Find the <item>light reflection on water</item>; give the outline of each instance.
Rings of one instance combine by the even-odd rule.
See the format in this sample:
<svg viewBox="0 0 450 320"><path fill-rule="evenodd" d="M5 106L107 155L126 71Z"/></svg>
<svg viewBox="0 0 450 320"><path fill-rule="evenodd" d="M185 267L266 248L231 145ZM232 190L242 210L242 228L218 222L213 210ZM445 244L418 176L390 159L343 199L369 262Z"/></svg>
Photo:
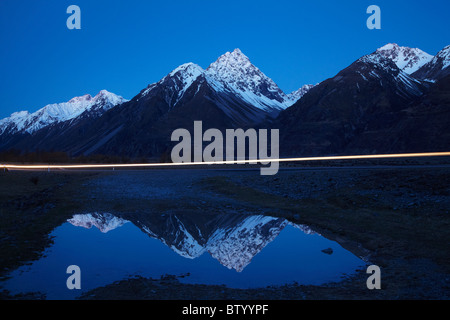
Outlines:
<svg viewBox="0 0 450 320"><path fill-rule="evenodd" d="M11 278L2 285L13 293L38 291L46 294L48 299L72 299L80 294L79 290L69 291L66 286L67 277L66 270L69 265L78 265L81 269L81 280L82 292L135 275L157 278L165 274L190 276L180 278L180 282L204 284L223 284L235 288L252 288L296 282L300 284L319 284L339 280L343 274L350 274L366 263L343 248L339 244L313 232L306 226L292 224L285 219L258 215L172 215L140 214L115 216L108 213L78 214L53 231L54 245L45 251L44 257L11 273ZM333 253L329 255L321 251L332 247Z"/></svg>

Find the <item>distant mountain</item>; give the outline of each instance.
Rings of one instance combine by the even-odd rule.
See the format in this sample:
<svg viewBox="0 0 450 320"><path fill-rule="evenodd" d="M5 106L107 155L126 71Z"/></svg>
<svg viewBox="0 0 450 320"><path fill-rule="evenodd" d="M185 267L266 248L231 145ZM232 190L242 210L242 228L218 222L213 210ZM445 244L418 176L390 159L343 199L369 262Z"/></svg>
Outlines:
<svg viewBox="0 0 450 320"><path fill-rule="evenodd" d="M293 93L288 94L288 98L292 103L293 104L299 100L311 89L316 85L305 85L303 86L297 90L292 92Z"/></svg>
<svg viewBox="0 0 450 320"><path fill-rule="evenodd" d="M85 112L90 112L92 115L99 116L111 108L119 104L126 102L128 100L102 89L94 98L89 94L73 98L67 102L48 105L37 111L31 114L27 111L23 111L14 113L8 118L0 120L0 135L6 133L10 134L23 133L33 133L41 129L50 125L74 119Z"/></svg>
<svg viewBox="0 0 450 320"><path fill-rule="evenodd" d="M417 79L398 68L399 56L405 56L409 50L401 49L402 54L391 44L359 59L333 77L324 81L313 88L291 107L280 113L273 126L280 129L280 143L281 153L285 155L369 154L373 153L398 152L444 151L450 149L450 140L446 139L449 128L445 121L448 117L450 109L443 106L448 102L439 99L441 106L434 105L434 90L429 83ZM414 69L419 64L400 63L407 70ZM425 109L420 109L426 96L430 102ZM442 131L440 133L426 125L432 123ZM391 47L398 55L388 54L386 50ZM413 139L420 131L422 136Z"/></svg>
<svg viewBox="0 0 450 320"><path fill-rule="evenodd" d="M250 61L238 48L232 52L228 52L218 58L218 60L210 65L206 70L207 80L216 90L237 96L238 97L249 104L266 111L270 113L284 109L289 105L289 99L281 89L269 78L250 62Z"/></svg>
<svg viewBox="0 0 450 320"><path fill-rule="evenodd" d="M91 229L94 225L98 229L103 233L106 233L115 229L123 225L129 221L117 217L111 214L107 213L90 213L88 214L77 214L67 221L75 226L83 227L87 229Z"/></svg>
<svg viewBox="0 0 450 320"><path fill-rule="evenodd" d="M376 54L378 54L392 61L396 64L399 69L408 74L411 74L416 71L425 64L432 60L433 56L417 48L402 47L394 43L390 43L376 50Z"/></svg>
<svg viewBox="0 0 450 320"><path fill-rule="evenodd" d="M20 112L0 121L0 150L16 149L23 151L63 151L72 156L99 154L136 158L167 157L175 143L170 140L174 129L185 128L192 133L194 121L203 121L203 131L213 127L218 129L268 127L280 129L280 150L283 155L315 155L420 151L450 149L449 143L444 138L448 129L443 122L447 113L445 93L450 67L450 46L445 47L434 57L417 48L402 47L396 44L388 44L360 58L335 76L316 85L305 85L288 96L238 49L224 54L205 69L193 63L186 63L176 68L160 80L147 86L129 101L103 90L95 97L86 95L62 104L49 105L34 113ZM432 129L423 126L432 123L443 132L439 134ZM412 139L420 131L423 135Z"/></svg>
<svg viewBox="0 0 450 320"><path fill-rule="evenodd" d="M260 251L276 238L287 225L288 221L283 219L265 216L248 216L237 224L226 228L219 228L211 235L206 244L206 250L223 265L230 269L234 269L238 272L242 272L244 269Z"/></svg>
<svg viewBox="0 0 450 320"><path fill-rule="evenodd" d="M211 101L235 123L255 123L268 116L276 116L279 112L290 105L290 100L278 86L255 66L250 61L238 48L232 52L228 52L221 56L205 70L193 63L184 64L174 70L157 83L151 85L140 93L137 100L147 99L159 93L158 89L163 85L166 94L164 98L170 109L189 101L182 99L191 87L195 88L194 94L189 99L195 98L202 95L202 90L211 91L207 97Z"/></svg>
<svg viewBox="0 0 450 320"><path fill-rule="evenodd" d="M76 215L67 221L76 226L90 228L94 225L101 230L109 230L122 224L126 221L130 221L141 229L148 236L159 240L181 256L190 259L195 259L206 253L208 253L226 267L241 272L261 250L276 238L285 227L291 223L284 219L258 215L254 216L231 214L224 214L207 216L203 215L177 215L173 214L161 215L148 214L144 215L123 214L119 217L108 214L96 214ZM315 234L308 226L291 224L306 234Z"/></svg>
<svg viewBox="0 0 450 320"><path fill-rule="evenodd" d="M450 74L450 44L437 53L435 57L425 64L422 67L412 74L414 77L428 81L433 82L446 76Z"/></svg>
<svg viewBox="0 0 450 320"><path fill-rule="evenodd" d="M75 123L61 122L57 125L33 132L32 136L0 137L0 149L15 148L22 150L60 150L75 155L98 153L134 157L158 157L169 150L174 143L170 141L171 133L178 128L192 129L194 120L202 120L206 129L211 128L225 129L227 128L252 127L268 119L273 119L284 109L292 103L277 85L257 68L250 61L240 50L236 49L221 56L205 70L193 63L182 64L159 81L148 86L131 100L111 109L99 118L85 117Z"/></svg>

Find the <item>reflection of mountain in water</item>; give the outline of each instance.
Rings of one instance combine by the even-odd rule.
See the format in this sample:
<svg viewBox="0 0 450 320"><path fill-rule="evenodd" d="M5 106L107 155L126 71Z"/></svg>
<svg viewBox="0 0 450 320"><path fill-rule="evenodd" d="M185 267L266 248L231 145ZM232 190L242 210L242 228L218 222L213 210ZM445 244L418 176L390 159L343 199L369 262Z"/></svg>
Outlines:
<svg viewBox="0 0 450 320"><path fill-rule="evenodd" d="M90 214L80 214L74 215L72 219L67 220L73 225L83 227L89 229L93 226L97 227L102 233L106 233L121 226L129 221L114 216L114 215L107 213L94 213Z"/></svg>
<svg viewBox="0 0 450 320"><path fill-rule="evenodd" d="M241 272L251 261L254 256L258 253L269 243L274 240L287 224L287 220L264 216L250 216L233 227L222 229L217 229L208 241L207 246L208 252L222 264L230 269L234 268L236 271Z"/></svg>
<svg viewBox="0 0 450 320"><path fill-rule="evenodd" d="M161 215L149 214L131 214L123 215L119 218L108 213L95 213L91 214L79 214L68 220L72 225L90 228L94 225L103 232L109 231L130 221L151 237L159 240L183 257L193 259L198 257L207 252L227 268L241 272L264 247L276 238L279 234L290 222L284 219L259 215L239 215L235 214L209 215L185 215L165 214ZM295 227L308 234L314 233L308 226L291 224Z"/></svg>

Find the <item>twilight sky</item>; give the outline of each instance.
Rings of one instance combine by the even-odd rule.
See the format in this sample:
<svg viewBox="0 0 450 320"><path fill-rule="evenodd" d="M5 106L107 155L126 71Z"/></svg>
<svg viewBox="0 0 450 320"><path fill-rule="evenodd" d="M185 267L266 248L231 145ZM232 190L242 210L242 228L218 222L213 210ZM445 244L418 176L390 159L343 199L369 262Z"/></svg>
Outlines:
<svg viewBox="0 0 450 320"><path fill-rule="evenodd" d="M442 0L415 1L353 0L334 1L268 0L173 0L169 1L137 0L0 0L0 97L0 118L8 117L12 112L22 110L35 111L49 103L65 102L73 97L88 93L94 95L103 88L129 99L149 84L157 81L179 65L188 62L194 62L205 68L225 52L240 48L258 68L275 81L284 92L288 93L306 84L319 82L331 77L363 55L370 53L387 43L394 42L402 46L417 47L433 55L450 43L450 1ZM81 8L81 30L70 30L66 28L67 7L74 4ZM370 30L366 28L367 7L374 4L381 8L381 30Z"/></svg>

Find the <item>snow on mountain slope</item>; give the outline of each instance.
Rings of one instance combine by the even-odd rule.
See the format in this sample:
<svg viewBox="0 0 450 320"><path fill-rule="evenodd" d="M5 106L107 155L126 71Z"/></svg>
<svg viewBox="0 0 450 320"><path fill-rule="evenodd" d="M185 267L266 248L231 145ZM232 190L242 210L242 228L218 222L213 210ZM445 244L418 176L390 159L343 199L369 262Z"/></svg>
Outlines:
<svg viewBox="0 0 450 320"><path fill-rule="evenodd" d="M151 223L138 220L133 223L135 224L151 238L157 239L181 256L188 259L195 259L202 255L205 251L203 245L199 243L198 234L193 234L186 228L185 223L175 215L168 217L168 223L164 228L163 233L156 222Z"/></svg>
<svg viewBox="0 0 450 320"><path fill-rule="evenodd" d="M166 76L159 81L148 86L145 90L141 92L141 96L146 96L151 93L153 89L160 87L164 87L167 92L166 96L166 100L171 107L175 106L180 100L183 96L186 91L198 77L204 73L204 71L201 67L196 64L192 63L187 63L178 67L171 72Z"/></svg>
<svg viewBox="0 0 450 320"><path fill-rule="evenodd" d="M287 95L288 99L292 102L292 104L296 102L301 98L311 89L316 85L306 84L308 85L303 85L302 87L295 91Z"/></svg>
<svg viewBox="0 0 450 320"><path fill-rule="evenodd" d="M25 126L26 120L30 117L30 113L27 111L22 111L18 112L12 113L10 117L0 120L0 134L2 134L7 131L12 130L18 131Z"/></svg>
<svg viewBox="0 0 450 320"><path fill-rule="evenodd" d="M436 54L436 56L414 73L413 76L430 82L434 82L439 79L449 74L450 74L450 44Z"/></svg>
<svg viewBox="0 0 450 320"><path fill-rule="evenodd" d="M275 239L288 223L285 219L263 216L251 216L231 229L218 229L208 240L206 247L211 256L219 261L223 265L230 269L234 269L238 272L242 272L246 266L250 263L254 256L260 252L264 247Z"/></svg>
<svg viewBox="0 0 450 320"><path fill-rule="evenodd" d="M72 225L89 229L94 226L104 233L112 230L130 221L137 226L150 237L159 240L180 256L189 259L196 259L206 252L226 267L241 272L249 265L254 257L279 235L282 230L289 224L307 234L317 234L305 225L298 225L281 218L258 215L252 216L244 216L240 218L225 219L211 229L199 227L183 217L172 216L166 221L142 221L126 220L107 213L93 213L91 214L77 214L68 220Z"/></svg>
<svg viewBox="0 0 450 320"><path fill-rule="evenodd" d="M243 100L256 107L263 110L277 109L282 110L289 106L290 101L284 92L277 86L273 80L268 77L250 62L249 58L242 53L238 48L232 52L228 52L221 56L206 69L207 78L216 90L228 92L236 95Z"/></svg>
<svg viewBox="0 0 450 320"><path fill-rule="evenodd" d="M378 80L382 86L384 82L392 81L395 85L397 90L397 94L404 97L420 96L423 92L423 86L420 80L418 80L400 69L395 63L394 61L380 54L377 51L373 53L362 57L355 62L352 66L355 66L354 72L358 73L364 81L374 80Z"/></svg>
<svg viewBox="0 0 450 320"><path fill-rule="evenodd" d="M0 135L6 132L11 133L23 132L32 133L42 128L52 124L76 118L86 111L93 111L102 113L117 105L127 101L128 100L102 89L94 98L88 94L81 96L72 98L69 102L50 104L31 114L27 111L13 113L10 117L0 120Z"/></svg>
<svg viewBox="0 0 450 320"><path fill-rule="evenodd" d="M390 43L376 50L376 53L380 55L393 61L398 67L400 69L406 73L411 74L416 71L425 64L432 60L433 56L417 48L402 47L394 43Z"/></svg>
<svg viewBox="0 0 450 320"><path fill-rule="evenodd" d="M273 81L265 75L256 67L249 60L238 48L232 52L228 52L220 57L205 70L193 63L183 64L171 72L165 77L158 82L150 85L141 92L141 97L147 96L154 90L163 86L166 93L166 100L171 107L175 106L181 99L189 87L202 75L208 84L216 91L239 99L245 103L266 111L281 110L292 104L291 100L285 94Z"/></svg>
<svg viewBox="0 0 450 320"><path fill-rule="evenodd" d="M297 229L301 230L304 234L311 235L320 235L319 233L312 230L309 226L300 224L296 224L291 222L289 222L289 226L290 225Z"/></svg>
<svg viewBox="0 0 450 320"><path fill-rule="evenodd" d="M106 233L117 228L130 221L119 218L111 214L107 213L90 213L88 214L77 214L72 217L73 218L66 220L70 223L75 226L82 227L89 229L93 226L97 227L102 233Z"/></svg>
<svg viewBox="0 0 450 320"><path fill-rule="evenodd" d="M239 48L222 55L205 70L193 63L182 64L158 82L150 85L141 92L141 96L146 96L155 89L163 86L167 92L166 100L172 108L179 101L190 86L201 76L205 78L207 83L216 91L240 100L259 109L270 112L283 110L292 105L311 89L315 85L305 85L298 90L287 95L277 86L275 82L258 69ZM365 57L375 63L380 63L380 59L386 59L395 63L398 68L408 75L414 72L431 60L433 56L417 48L402 47L394 43L390 43L378 49L372 54Z"/></svg>
<svg viewBox="0 0 450 320"><path fill-rule="evenodd" d="M177 232L176 239L178 240L173 244L168 246L178 254L186 258L190 259L194 259L200 257L206 249L201 245L200 245L193 235L191 235L182 222L178 218L180 228Z"/></svg>
<svg viewBox="0 0 450 320"><path fill-rule="evenodd" d="M436 55L436 59L441 59L442 61L442 69L444 69L450 66L450 45L449 45L445 47Z"/></svg>

